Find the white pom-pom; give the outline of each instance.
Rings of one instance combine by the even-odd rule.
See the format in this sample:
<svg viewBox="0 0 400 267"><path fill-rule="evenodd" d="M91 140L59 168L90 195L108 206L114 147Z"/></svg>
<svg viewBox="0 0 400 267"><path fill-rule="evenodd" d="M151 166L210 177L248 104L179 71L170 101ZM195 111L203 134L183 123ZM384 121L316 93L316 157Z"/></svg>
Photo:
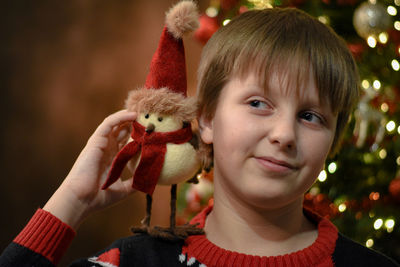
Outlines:
<svg viewBox="0 0 400 267"><path fill-rule="evenodd" d="M197 5L192 1L185 0L178 3L169 10L166 14L166 25L168 30L174 37L178 39L182 37L185 33L193 31L198 28L199 24L199 18L198 20L199 15Z"/></svg>

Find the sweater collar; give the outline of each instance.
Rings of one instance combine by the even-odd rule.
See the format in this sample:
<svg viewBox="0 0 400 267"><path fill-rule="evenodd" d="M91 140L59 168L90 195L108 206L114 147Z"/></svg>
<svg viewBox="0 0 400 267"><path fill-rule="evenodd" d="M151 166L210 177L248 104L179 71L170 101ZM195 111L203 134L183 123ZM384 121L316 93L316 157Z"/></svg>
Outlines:
<svg viewBox="0 0 400 267"><path fill-rule="evenodd" d="M318 225L318 236L312 245L296 252L280 256L272 256L268 257L254 256L227 250L219 247L208 240L205 235L195 235L187 238L182 249L182 254L186 255L188 259L194 258L207 266L250 266L254 267L261 266L297 266L301 267L312 266L333 266L332 259L332 255L335 249L336 242L338 235L338 230L329 220L318 215L307 209L304 209L304 214L312 221ZM210 205L192 219L191 224L198 223L198 227L204 228L206 217L212 210L212 205Z"/></svg>

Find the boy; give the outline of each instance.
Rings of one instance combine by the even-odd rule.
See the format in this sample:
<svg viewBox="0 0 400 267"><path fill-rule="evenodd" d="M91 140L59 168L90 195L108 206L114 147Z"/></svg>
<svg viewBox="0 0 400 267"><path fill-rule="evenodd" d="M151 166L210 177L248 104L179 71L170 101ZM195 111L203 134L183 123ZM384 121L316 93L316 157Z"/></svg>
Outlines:
<svg viewBox="0 0 400 267"><path fill-rule="evenodd" d="M302 208L303 195L313 183L329 153L335 153L349 115L358 97L358 78L355 64L344 43L326 26L302 12L294 9L270 9L244 13L217 32L204 48L199 70L199 124L202 141L210 148L214 169L214 204L195 217L192 222L204 228L206 235L192 236L181 242L167 242L144 235L138 235L117 241L108 248L94 257L78 261L72 266L397 266L390 259L353 242L339 234L333 224ZM82 220L92 212L117 201L132 193L131 181L119 181L107 191L99 190L111 160L128 136L128 123L136 119L136 113L121 111L107 118L96 130L63 183L42 210L38 211L22 232L6 250L0 260L1 266L19 266L23 265L54 266L62 255Z"/></svg>

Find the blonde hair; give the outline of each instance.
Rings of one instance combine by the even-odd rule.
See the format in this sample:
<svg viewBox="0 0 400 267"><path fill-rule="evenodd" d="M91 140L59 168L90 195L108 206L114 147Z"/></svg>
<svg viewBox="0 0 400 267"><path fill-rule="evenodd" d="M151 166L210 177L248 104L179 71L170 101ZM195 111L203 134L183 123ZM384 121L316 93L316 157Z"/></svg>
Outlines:
<svg viewBox="0 0 400 267"><path fill-rule="evenodd" d="M255 71L266 89L270 75L277 71L291 77L298 84L294 85L299 92L312 71L319 93L320 102L330 105L333 113L338 114L338 118L335 135L331 149L331 156L336 152L350 115L359 97L359 78L356 65L353 58L344 41L328 27L304 12L293 8L273 8L275 9L255 10L246 12L235 18L228 24L215 33L205 46L203 50L198 73L199 84L198 89L199 116L203 116L207 119L212 119L218 103L221 90L233 74L243 77L251 71Z"/></svg>

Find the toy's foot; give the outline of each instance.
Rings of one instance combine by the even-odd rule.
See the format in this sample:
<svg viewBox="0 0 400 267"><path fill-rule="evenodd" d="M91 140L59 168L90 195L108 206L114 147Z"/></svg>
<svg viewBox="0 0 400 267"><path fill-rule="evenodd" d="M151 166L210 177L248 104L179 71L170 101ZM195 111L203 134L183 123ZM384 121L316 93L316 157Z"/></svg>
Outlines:
<svg viewBox="0 0 400 267"><path fill-rule="evenodd" d="M186 224L185 225L175 226L174 228L166 227L160 227L156 226L148 231L149 235L159 238L172 241L185 240L188 236L193 235L200 235L204 234L204 233L203 229L199 228L196 227L197 223L196 225Z"/></svg>
<svg viewBox="0 0 400 267"><path fill-rule="evenodd" d="M131 232L134 234L146 234L150 232L150 230L151 232L150 227L144 225L140 227L133 227L131 228Z"/></svg>
<svg viewBox="0 0 400 267"><path fill-rule="evenodd" d="M188 224L187 222L187 224L176 226L175 227L173 232L177 237L178 235L181 239L185 239L189 236L194 235L201 235L205 234L203 229L201 228L195 227L199 224L192 225L194 224Z"/></svg>

